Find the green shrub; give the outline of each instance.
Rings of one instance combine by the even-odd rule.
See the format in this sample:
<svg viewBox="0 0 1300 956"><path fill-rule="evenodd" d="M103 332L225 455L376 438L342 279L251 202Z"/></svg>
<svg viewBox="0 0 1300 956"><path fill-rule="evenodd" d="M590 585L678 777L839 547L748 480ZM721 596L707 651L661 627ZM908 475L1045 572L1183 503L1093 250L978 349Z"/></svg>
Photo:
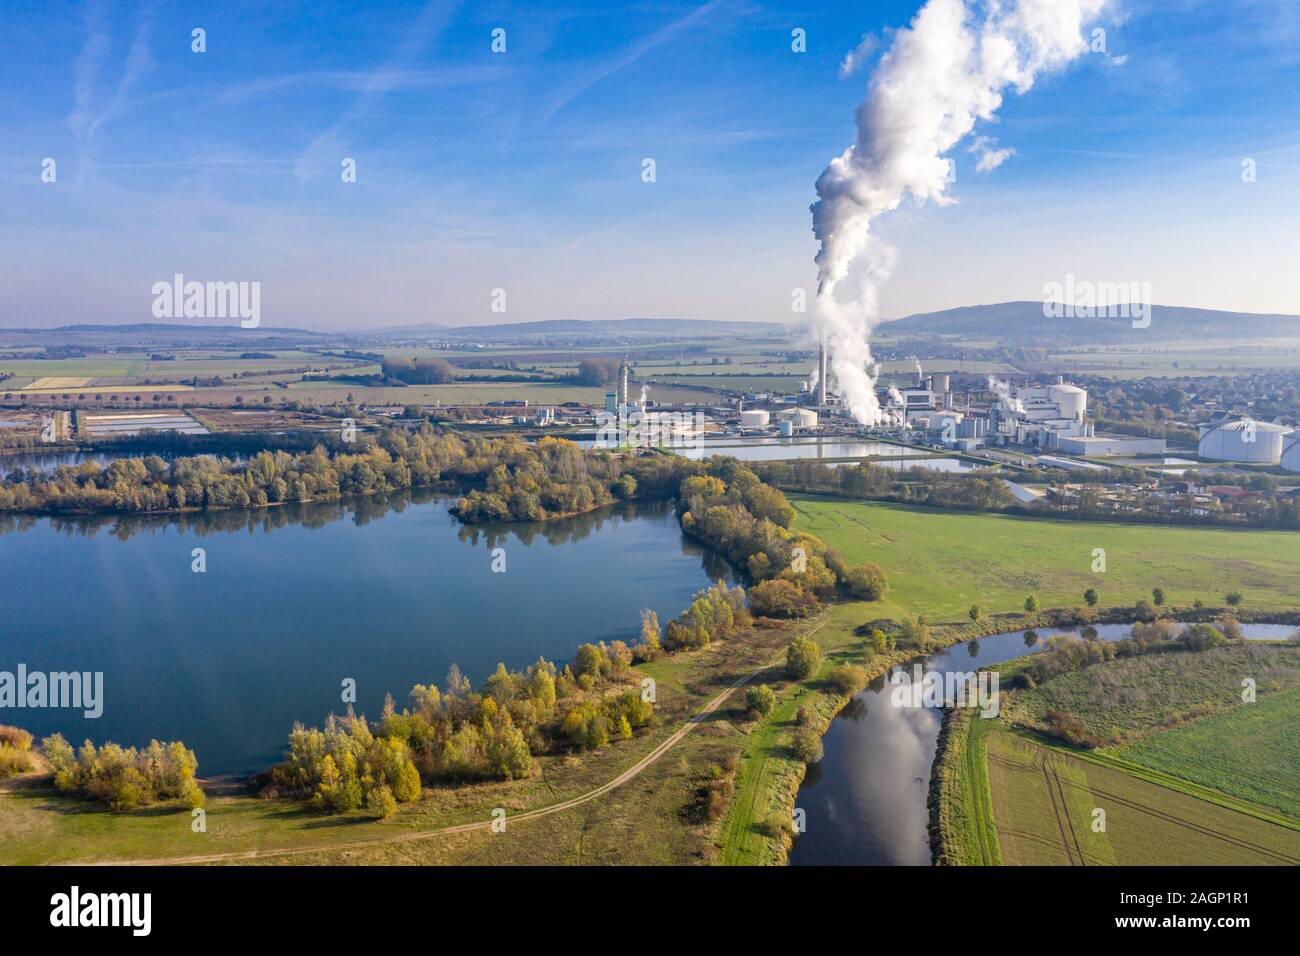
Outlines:
<svg viewBox="0 0 1300 956"><path fill-rule="evenodd" d="M746 693L746 703L748 712L757 716L764 716L772 711L776 702L776 695L766 683L749 687Z"/></svg>
<svg viewBox="0 0 1300 956"><path fill-rule="evenodd" d="M748 590L750 611L758 616L789 619L805 617L814 612L818 603L816 598L799 585L787 579L778 578L762 581Z"/></svg>
<svg viewBox="0 0 1300 956"><path fill-rule="evenodd" d="M807 727L798 729L793 735L792 749L796 757L804 763L815 763L821 760L823 755L823 748L820 736L813 729Z"/></svg>
<svg viewBox="0 0 1300 956"><path fill-rule="evenodd" d="M790 642L787 648L786 659L786 674L795 680L802 680L814 674L819 668L822 662L822 653L819 646L810 636L800 635Z"/></svg>
<svg viewBox="0 0 1300 956"><path fill-rule="evenodd" d="M883 598L888 587L886 574L880 566L874 563L868 562L849 569L842 577L841 583L846 592L851 596L863 600L875 601Z"/></svg>
<svg viewBox="0 0 1300 956"><path fill-rule="evenodd" d="M838 694L843 695L852 695L866 686L868 678L866 670L862 667L850 664L842 664L831 669L826 678L828 686Z"/></svg>

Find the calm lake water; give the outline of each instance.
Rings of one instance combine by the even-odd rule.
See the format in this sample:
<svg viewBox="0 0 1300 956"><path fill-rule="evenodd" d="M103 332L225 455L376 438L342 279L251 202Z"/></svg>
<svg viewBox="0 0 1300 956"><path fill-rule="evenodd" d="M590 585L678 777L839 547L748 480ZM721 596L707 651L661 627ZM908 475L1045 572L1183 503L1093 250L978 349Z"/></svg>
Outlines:
<svg viewBox="0 0 1300 956"><path fill-rule="evenodd" d="M75 744L87 737L140 746L152 737L183 740L197 752L201 775L253 772L280 759L292 723L320 724L330 711L341 712L340 681L356 679L359 712L377 717L387 692L401 705L413 683L443 682L453 661L477 685L501 662L518 669L542 656L563 662L585 641L632 639L639 633L639 608L652 607L666 624L713 577L733 578L725 563L685 539L668 504L625 503L587 516L544 524L465 528L447 514L447 499L415 492L389 498L194 516L78 519L0 518L0 671L103 671L105 705L100 719L86 719L79 710L0 709L0 720L43 735L59 729ZM207 573L191 572L191 549L206 549ZM491 571L494 547L505 548L506 573Z"/></svg>
<svg viewBox="0 0 1300 956"><path fill-rule="evenodd" d="M758 439L744 444L733 444L705 442L702 447L688 447L674 450L686 458L699 459L715 455L732 457L744 461L777 461L801 459L896 456L914 453L918 450L879 441L812 441L792 439Z"/></svg>
<svg viewBox="0 0 1300 956"><path fill-rule="evenodd" d="M823 739L824 757L820 764L810 765L795 805L806 811L806 832L798 836L789 857L791 865L930 865L928 791L943 710L893 706L889 677L901 668L895 668L858 694L832 723ZM1071 630L1037 629L1038 643L1028 647L1023 630L956 644L941 653L919 660L925 672L943 674L969 671L1041 650L1048 637ZM1244 635L1256 639L1284 639L1296 629L1293 625L1243 624ZM1131 625L1096 625L1099 638L1113 642L1128 635ZM911 676L913 663L901 667Z"/></svg>
<svg viewBox="0 0 1300 956"><path fill-rule="evenodd" d="M20 470L27 472L37 471L45 473L52 473L61 465L73 465L92 460L102 465L106 464L111 460L110 456L100 453L92 453L71 451L48 453L36 452L0 455L0 479ZM121 455L111 457L127 457Z"/></svg>

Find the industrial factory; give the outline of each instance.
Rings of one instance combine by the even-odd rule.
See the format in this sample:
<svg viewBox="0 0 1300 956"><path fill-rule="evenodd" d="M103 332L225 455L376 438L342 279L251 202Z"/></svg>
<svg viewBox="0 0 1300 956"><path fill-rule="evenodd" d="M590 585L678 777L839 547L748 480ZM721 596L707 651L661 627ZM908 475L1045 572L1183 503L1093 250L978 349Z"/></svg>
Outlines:
<svg viewBox="0 0 1300 956"><path fill-rule="evenodd" d="M754 407L742 412L740 423L744 431L770 429L773 414L783 435L816 428L824 434L853 430L892 436L908 442L968 452L987 446L1008 446L1087 457L1163 454L1167 449L1164 439L1095 434L1095 425L1087 420L1087 390L1058 378L1055 382L1012 385L989 376L987 383L954 392L949 373L924 374L918 361L915 376L910 382L876 387L876 398L880 411L878 426L861 426L854 422L837 394L824 347L819 348L815 373L800 394L806 404L776 412Z"/></svg>

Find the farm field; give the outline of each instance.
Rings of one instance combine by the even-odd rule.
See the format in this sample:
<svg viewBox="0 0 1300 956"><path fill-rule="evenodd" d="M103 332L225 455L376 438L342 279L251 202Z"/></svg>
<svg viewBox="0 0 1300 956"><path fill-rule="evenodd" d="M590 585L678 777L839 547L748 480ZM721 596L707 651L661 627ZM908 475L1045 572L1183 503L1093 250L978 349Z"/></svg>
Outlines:
<svg viewBox="0 0 1300 956"><path fill-rule="evenodd" d="M1256 704L1236 707L1228 712L1202 718L1184 726L1157 734L1113 752L1119 758L1276 809L1300 819L1300 793L1295 783L1300 780L1300 737L1294 730L1300 722L1300 690L1291 690L1260 698ZM1290 786L1278 787L1278 781L1290 781Z"/></svg>
<svg viewBox="0 0 1300 956"><path fill-rule="evenodd" d="M1168 653L1126 658L1062 674L1031 690L1017 691L1003 709L1003 716L1011 722L1041 727L1047 711L1061 710L1079 719L1090 733L1119 745L1157 734L1186 717L1219 712L1240 713L1253 711L1255 706L1241 703L1242 678L1254 679L1260 703L1268 701L1271 695L1300 690L1300 647L1249 643L1212 649L1197 654Z"/></svg>
<svg viewBox="0 0 1300 956"><path fill-rule="evenodd" d="M987 749L987 770L1001 858L1008 865L1300 865L1300 830L1275 823L1044 746L996 726L982 735ZM1105 810L1105 832L1093 832L1094 809Z"/></svg>
<svg viewBox="0 0 1300 956"><path fill-rule="evenodd" d="M933 621L964 620L972 602L988 613L1021 611L1027 594L1036 594L1043 607L1080 605L1086 588L1097 588L1101 606L1130 606L1160 586L1172 606L1190 606L1198 597L1211 607L1220 605L1227 590L1241 590L1246 609L1294 609L1300 605L1300 535L1284 532L1055 520L1003 515L953 512L884 503L805 495L789 496L797 512L795 527L816 534L850 562L875 561L888 573L890 590L880 607L880 617L924 613ZM1107 570L1103 575L1091 571L1094 548L1106 549Z"/></svg>

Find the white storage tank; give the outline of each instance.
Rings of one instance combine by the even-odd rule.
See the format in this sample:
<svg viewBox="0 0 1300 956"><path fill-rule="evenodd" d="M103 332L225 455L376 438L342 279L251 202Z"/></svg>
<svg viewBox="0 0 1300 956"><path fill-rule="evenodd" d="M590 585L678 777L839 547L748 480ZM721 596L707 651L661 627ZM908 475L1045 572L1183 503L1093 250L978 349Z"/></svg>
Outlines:
<svg viewBox="0 0 1300 956"><path fill-rule="evenodd" d="M1292 432L1285 440L1280 462L1281 466L1288 471L1300 473L1300 433Z"/></svg>
<svg viewBox="0 0 1300 956"><path fill-rule="evenodd" d="M770 417L768 410L756 409L754 410L745 410L740 413L740 427L751 428L765 427L769 425Z"/></svg>
<svg viewBox="0 0 1300 956"><path fill-rule="evenodd" d="M1282 455L1284 437L1291 433L1290 429L1270 423L1245 419L1217 424L1202 435L1198 448L1198 454L1202 457L1215 460L1263 464L1278 464Z"/></svg>
<svg viewBox="0 0 1300 956"><path fill-rule="evenodd" d="M1085 418L1087 403L1087 393L1085 389L1069 384L1054 384L1049 387L1049 398L1059 406L1061 417L1080 422Z"/></svg>
<svg viewBox="0 0 1300 956"><path fill-rule="evenodd" d="M786 418L796 426L801 428L814 427L818 424L818 416L816 412L806 408L796 408L781 413L782 418Z"/></svg>
<svg viewBox="0 0 1300 956"><path fill-rule="evenodd" d="M780 437L788 438L793 436L793 422L787 418L779 422L779 431Z"/></svg>

